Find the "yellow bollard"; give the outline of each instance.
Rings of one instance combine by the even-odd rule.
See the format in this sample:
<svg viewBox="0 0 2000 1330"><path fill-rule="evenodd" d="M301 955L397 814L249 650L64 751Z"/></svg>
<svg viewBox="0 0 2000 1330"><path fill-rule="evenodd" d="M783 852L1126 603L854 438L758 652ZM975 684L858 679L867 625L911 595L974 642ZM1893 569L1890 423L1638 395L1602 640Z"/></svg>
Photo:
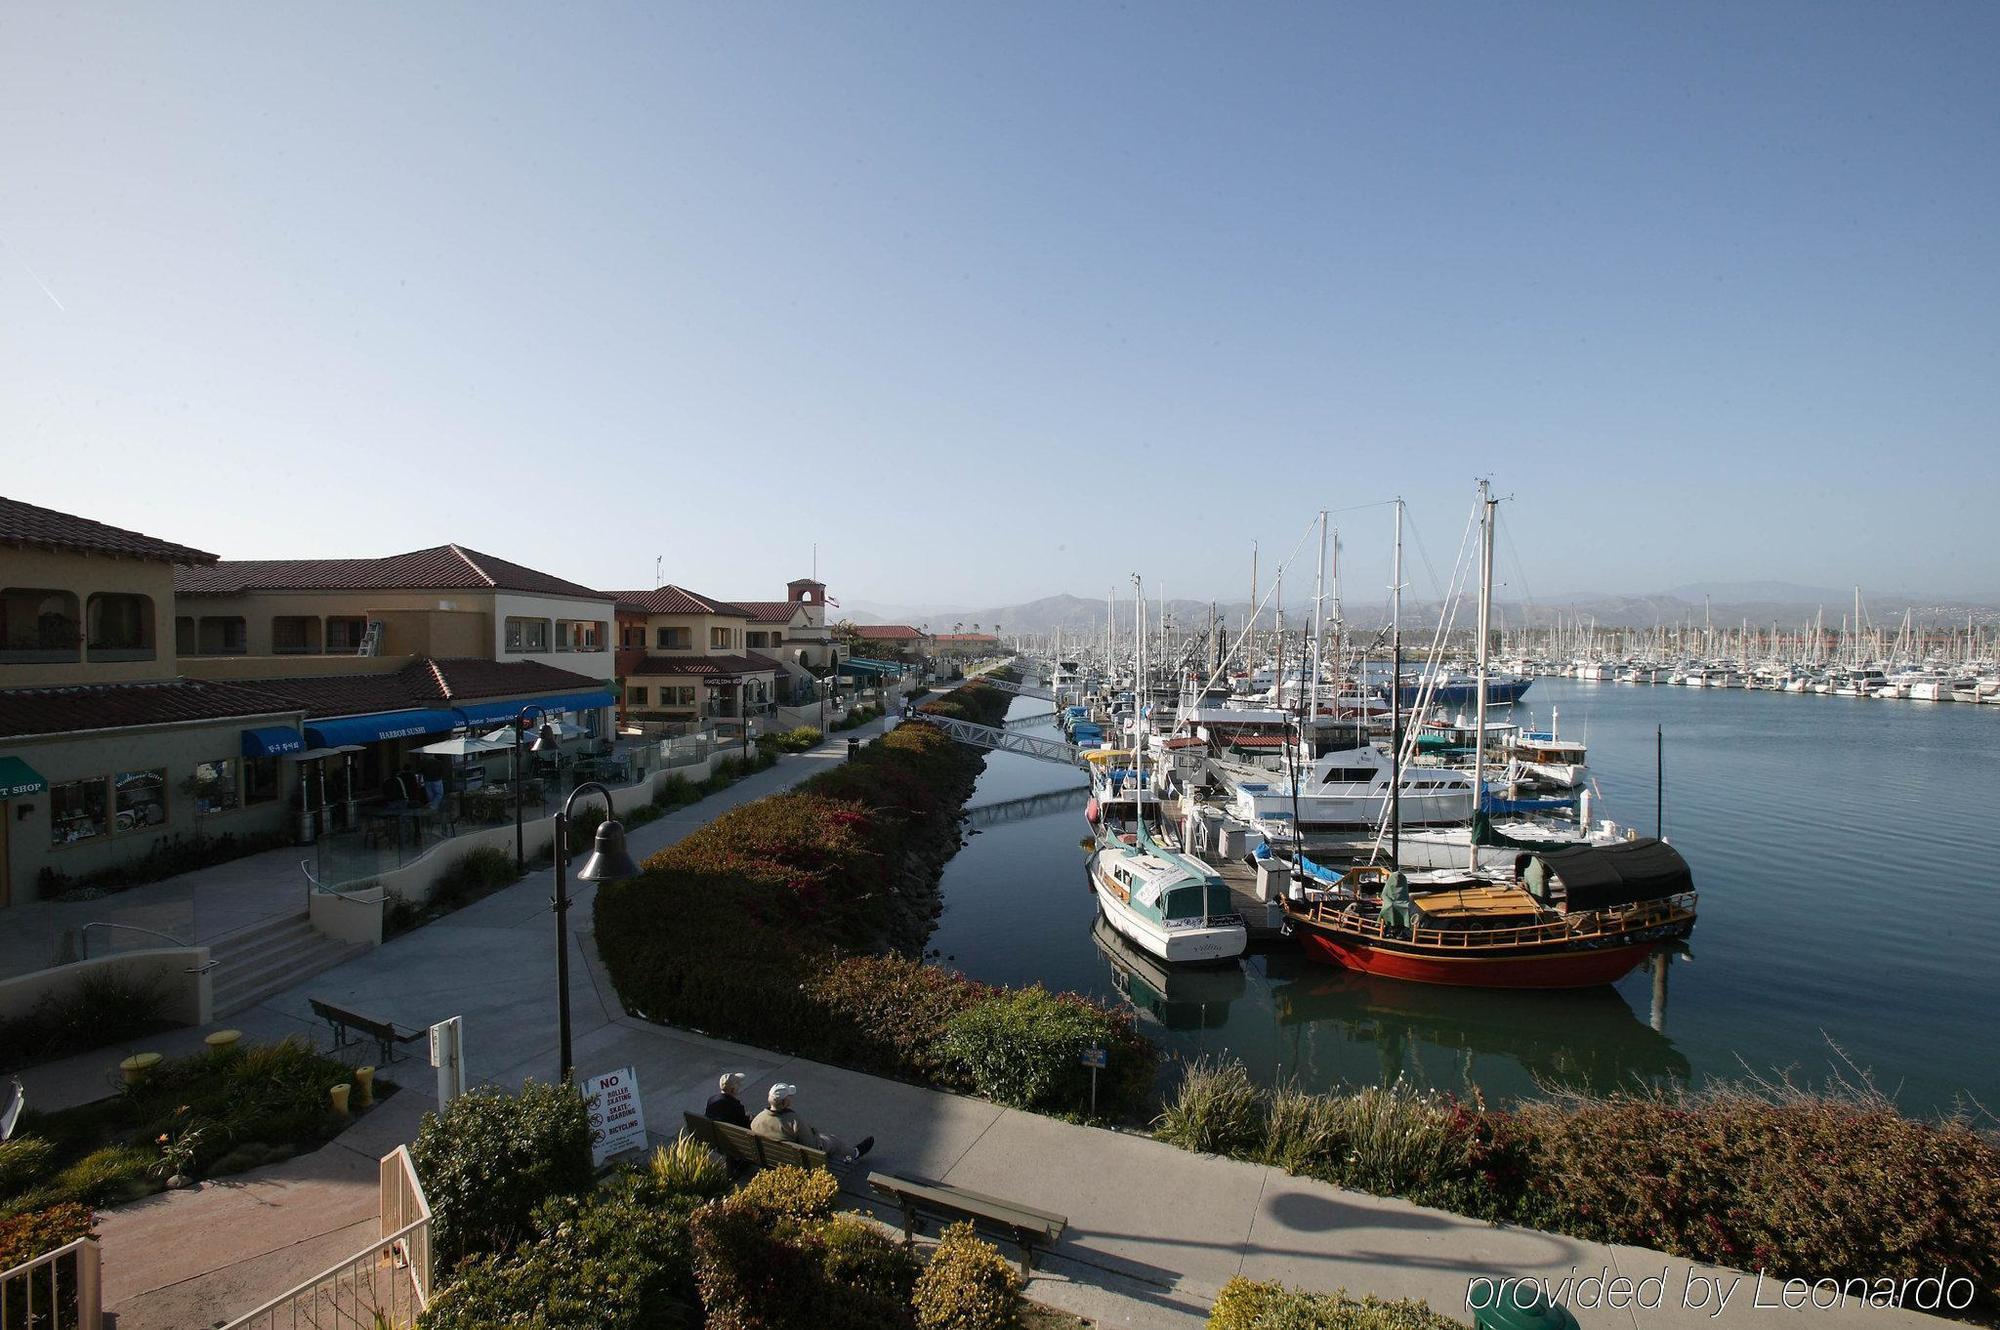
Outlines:
<svg viewBox="0 0 2000 1330"><path fill-rule="evenodd" d="M350 1116L349 1109L349 1098L352 1086L348 1084L338 1084L330 1087L330 1093L333 1111L343 1118Z"/></svg>
<svg viewBox="0 0 2000 1330"><path fill-rule="evenodd" d="M124 1082L129 1085L135 1085L145 1080L152 1070L162 1059L162 1055L156 1052L144 1052L127 1057L120 1062L119 1066Z"/></svg>
<svg viewBox="0 0 2000 1330"><path fill-rule="evenodd" d="M241 1031L234 1029L217 1030L205 1037L204 1042L211 1053L222 1056L236 1052L236 1047L241 1038Z"/></svg>
<svg viewBox="0 0 2000 1330"><path fill-rule="evenodd" d="M362 1066L356 1068L354 1072L356 1091L354 1098L354 1105L361 1108L371 1107L374 1102L372 1083L376 1068L372 1066Z"/></svg>

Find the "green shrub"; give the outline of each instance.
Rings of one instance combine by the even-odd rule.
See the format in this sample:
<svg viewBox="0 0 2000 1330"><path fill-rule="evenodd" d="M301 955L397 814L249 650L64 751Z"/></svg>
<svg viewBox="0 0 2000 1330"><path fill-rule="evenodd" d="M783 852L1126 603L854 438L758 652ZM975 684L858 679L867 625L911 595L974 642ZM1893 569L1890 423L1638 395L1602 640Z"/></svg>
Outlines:
<svg viewBox="0 0 2000 1330"><path fill-rule="evenodd" d="M702 797L699 788L683 774L673 771L659 781L654 798L655 805L667 809L676 808L696 802Z"/></svg>
<svg viewBox="0 0 2000 1330"><path fill-rule="evenodd" d="M1203 1058L1187 1066L1178 1093L1168 1104L1156 1124L1156 1134L1165 1141L1191 1151L1229 1155L1254 1153L1265 1139L1264 1093L1251 1082L1247 1071L1239 1061L1212 1063Z"/></svg>
<svg viewBox="0 0 2000 1330"><path fill-rule="evenodd" d="M1279 1283L1255 1281L1239 1276L1228 1281L1218 1295L1207 1322L1209 1330L1465 1330L1462 1323L1435 1312L1422 1300L1384 1300L1369 1296L1356 1300L1342 1290L1330 1295L1291 1290Z"/></svg>
<svg viewBox="0 0 2000 1330"><path fill-rule="evenodd" d="M530 1231L534 1208L552 1196L577 1194L588 1188L592 1179L591 1134L585 1100L571 1087L528 1082L517 1096L482 1089L459 1096L441 1113L427 1113L411 1155L433 1210L433 1243L440 1269L449 1269L467 1255L507 1249Z"/></svg>
<svg viewBox="0 0 2000 1330"><path fill-rule="evenodd" d="M50 1175L54 1171L55 1149L48 1141L29 1136L17 1136L0 1144L0 1195L11 1195Z"/></svg>
<svg viewBox="0 0 2000 1330"><path fill-rule="evenodd" d="M696 1210L690 1222L695 1274L708 1330L891 1330L911 1324L908 1297L914 1265L897 1244L856 1220L817 1213L817 1190L786 1183L782 1197L761 1197L746 1190ZM793 1216L795 1209L810 1212L803 1218Z"/></svg>
<svg viewBox="0 0 2000 1330"><path fill-rule="evenodd" d="M648 1159L647 1168L650 1185L660 1197L686 1196L707 1199L722 1195L730 1188L729 1166L703 1143L683 1132L672 1144L659 1146Z"/></svg>
<svg viewBox="0 0 2000 1330"><path fill-rule="evenodd" d="M449 911L457 909L518 880L519 875L513 854L495 847L482 847L468 852L453 863L442 873L432 889L430 903L433 908Z"/></svg>
<svg viewBox="0 0 2000 1330"><path fill-rule="evenodd" d="M960 1069L979 1094L1004 1104L1033 1110L1083 1113L1090 1105L1090 1071L1081 1064L1082 1050L1094 1046L1107 1049L1107 1074L1101 1074L1100 1099L1109 1094L1112 1108L1126 1107L1130 1098L1131 1064L1140 1063L1148 1086L1154 1069L1150 1060L1136 1056L1136 1038L1128 1019L1071 994L1053 995L1039 986L993 996L950 1018L939 1056Z"/></svg>
<svg viewBox="0 0 2000 1330"><path fill-rule="evenodd" d="M600 804L593 802L578 808L568 822L568 841L572 855L584 853L592 847L596 831L606 820L606 811Z"/></svg>
<svg viewBox="0 0 2000 1330"><path fill-rule="evenodd" d="M68 992L47 994L23 1016L0 1022L0 1070L12 1069L139 1038L171 1026L164 1018L164 993L159 984L100 971L87 976Z"/></svg>
<svg viewBox="0 0 2000 1330"><path fill-rule="evenodd" d="M95 1151L68 1165L55 1176L52 1185L65 1195L86 1205L97 1206L134 1199L151 1193L155 1189L146 1179L158 1153L130 1145L112 1145Z"/></svg>
<svg viewBox="0 0 2000 1330"><path fill-rule="evenodd" d="M1011 1264L994 1248L977 1237L971 1224L963 1222L947 1227L911 1294L916 1323L920 1330L1012 1330L1020 1324L1020 1279Z"/></svg>
<svg viewBox="0 0 2000 1330"><path fill-rule="evenodd" d="M687 1221L696 1201L685 1196L663 1201L652 1189L646 1170L625 1170L602 1191L551 1197L535 1210L531 1231L512 1252L482 1254L464 1262L418 1322L424 1330L489 1330L501 1326L531 1326L538 1330L654 1330L701 1325L695 1295Z"/></svg>
<svg viewBox="0 0 2000 1330"><path fill-rule="evenodd" d="M804 1222L830 1217L838 1191L838 1181L831 1172L786 1166L759 1170L741 1189L738 1195L741 1202L773 1218Z"/></svg>

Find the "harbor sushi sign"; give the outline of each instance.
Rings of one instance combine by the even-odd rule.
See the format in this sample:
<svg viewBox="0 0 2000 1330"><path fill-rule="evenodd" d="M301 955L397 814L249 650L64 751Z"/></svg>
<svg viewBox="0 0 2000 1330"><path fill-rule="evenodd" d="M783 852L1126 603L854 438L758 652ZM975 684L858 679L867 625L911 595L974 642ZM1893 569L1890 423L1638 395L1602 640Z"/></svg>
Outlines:
<svg viewBox="0 0 2000 1330"><path fill-rule="evenodd" d="M582 1090L589 1104L589 1122L593 1132L593 1162L600 1167L613 1156L629 1150L643 1150L646 1143L646 1131L642 1104L635 1069L627 1067L587 1078Z"/></svg>

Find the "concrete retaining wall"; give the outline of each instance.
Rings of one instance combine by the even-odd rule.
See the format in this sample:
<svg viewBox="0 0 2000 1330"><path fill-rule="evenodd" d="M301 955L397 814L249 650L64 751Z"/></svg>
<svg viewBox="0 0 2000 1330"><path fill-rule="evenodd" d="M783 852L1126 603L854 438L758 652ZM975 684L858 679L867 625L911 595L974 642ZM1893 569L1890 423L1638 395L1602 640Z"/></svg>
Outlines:
<svg viewBox="0 0 2000 1330"><path fill-rule="evenodd" d="M206 946L127 951L41 970L0 981L0 1019L13 1019L25 1015L50 994L60 999L74 993L89 977L113 974L128 981L153 984L162 995L162 1017L183 1025L205 1025L212 1019L212 979L208 972L209 950Z"/></svg>

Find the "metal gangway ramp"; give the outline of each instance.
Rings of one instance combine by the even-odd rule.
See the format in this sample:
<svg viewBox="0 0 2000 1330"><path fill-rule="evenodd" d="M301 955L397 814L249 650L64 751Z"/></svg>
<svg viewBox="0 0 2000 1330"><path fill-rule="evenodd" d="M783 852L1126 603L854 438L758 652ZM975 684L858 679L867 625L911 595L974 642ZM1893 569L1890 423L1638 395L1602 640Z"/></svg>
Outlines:
<svg viewBox="0 0 2000 1330"><path fill-rule="evenodd" d="M1081 762L1081 749L1067 742L919 711L912 715L911 720L936 727L955 740L977 747L1014 753L1074 767Z"/></svg>
<svg viewBox="0 0 2000 1330"><path fill-rule="evenodd" d="M999 679L986 675L974 675L970 680L1008 694L1053 702L1054 698L1052 693L1048 688L1037 685L1016 683Z"/></svg>

